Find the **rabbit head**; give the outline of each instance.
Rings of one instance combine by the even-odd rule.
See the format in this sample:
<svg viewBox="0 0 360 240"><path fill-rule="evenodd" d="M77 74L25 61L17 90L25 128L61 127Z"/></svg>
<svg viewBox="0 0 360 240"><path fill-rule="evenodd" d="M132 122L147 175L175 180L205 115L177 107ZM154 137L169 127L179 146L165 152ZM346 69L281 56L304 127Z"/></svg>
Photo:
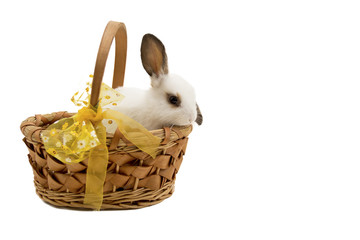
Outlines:
<svg viewBox="0 0 360 240"><path fill-rule="evenodd" d="M166 51L164 46L158 38L151 34L145 34L142 40L141 49L141 59L144 68L151 78L151 84L152 88L150 90L152 99L156 102L157 106L160 110L158 114L163 125L188 125L194 122L201 126L202 122L202 115L195 99L195 92L192 86L180 76L173 74L169 74Z"/></svg>

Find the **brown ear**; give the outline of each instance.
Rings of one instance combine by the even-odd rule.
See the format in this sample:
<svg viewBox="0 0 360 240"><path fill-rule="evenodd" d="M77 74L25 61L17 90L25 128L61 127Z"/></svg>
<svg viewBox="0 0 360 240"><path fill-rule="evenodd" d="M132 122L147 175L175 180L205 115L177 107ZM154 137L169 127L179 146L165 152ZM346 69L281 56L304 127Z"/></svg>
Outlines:
<svg viewBox="0 0 360 240"><path fill-rule="evenodd" d="M146 71L150 76L154 76L154 74L155 74L157 78L160 74L167 74L168 72L167 57L164 46L162 43L158 38L151 34L147 34L143 36L141 47L141 57L143 66Z"/></svg>
<svg viewBox="0 0 360 240"><path fill-rule="evenodd" d="M199 107L197 103L196 105L197 115L197 117L195 121L198 125L201 125L203 122L203 117Z"/></svg>

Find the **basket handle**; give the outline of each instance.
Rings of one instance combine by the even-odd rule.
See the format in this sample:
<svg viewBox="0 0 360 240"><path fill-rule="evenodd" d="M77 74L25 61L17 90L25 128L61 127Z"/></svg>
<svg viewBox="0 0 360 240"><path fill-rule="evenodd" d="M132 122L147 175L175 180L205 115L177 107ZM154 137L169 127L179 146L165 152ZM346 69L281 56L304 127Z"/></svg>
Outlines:
<svg viewBox="0 0 360 240"><path fill-rule="evenodd" d="M115 60L114 67L113 82L112 87L116 88L123 85L124 81L125 68L126 62L127 40L126 28L124 24L119 22L109 21L106 27L102 37L97 56L93 78L91 94L90 99L90 103L92 106L96 106L99 100L100 93L102 80L109 52L114 38L115 38Z"/></svg>

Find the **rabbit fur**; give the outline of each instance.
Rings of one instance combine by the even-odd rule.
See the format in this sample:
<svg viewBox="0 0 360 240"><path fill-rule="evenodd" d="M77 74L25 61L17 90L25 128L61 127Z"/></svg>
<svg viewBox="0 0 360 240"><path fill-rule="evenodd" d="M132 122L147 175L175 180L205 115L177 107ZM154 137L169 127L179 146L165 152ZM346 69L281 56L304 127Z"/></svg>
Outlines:
<svg viewBox="0 0 360 240"><path fill-rule="evenodd" d="M167 57L164 46L158 38L151 34L145 34L142 40L141 49L141 56L143 67L149 75L151 80L151 88L146 90L134 88L121 87L114 89L125 96L121 103L111 109L121 112L137 121L149 130L159 129L165 126L171 126L176 125L180 126L189 125L196 122L200 125L202 124L202 115L196 101L194 88L188 82L178 75L168 73ZM116 126L106 130L109 132L115 132Z"/></svg>

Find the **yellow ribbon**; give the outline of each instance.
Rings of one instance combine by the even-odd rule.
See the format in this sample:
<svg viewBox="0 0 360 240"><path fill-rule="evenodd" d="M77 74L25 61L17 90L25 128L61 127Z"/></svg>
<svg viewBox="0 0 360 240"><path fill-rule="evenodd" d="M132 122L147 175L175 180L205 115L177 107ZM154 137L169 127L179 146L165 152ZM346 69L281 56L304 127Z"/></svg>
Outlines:
<svg viewBox="0 0 360 240"><path fill-rule="evenodd" d="M117 126L120 131L125 137L127 139L144 152L148 153L152 158L156 158L156 151L159 145L161 139L153 135L144 127L139 123L132 119L126 115L114 110L108 109L103 112L104 119L110 119L114 120L117 124Z"/></svg>
<svg viewBox="0 0 360 240"><path fill-rule="evenodd" d="M103 198L103 186L106 175L108 160L108 150L106 144L106 128L101 121L104 119L110 119L115 121L122 134L131 142L141 150L147 153L155 159L157 149L160 144L160 138L153 135L144 127L139 123L127 116L119 112L110 109L102 110L103 105L111 105L116 104L124 98L116 91L103 84L102 91L100 95L101 99L97 109L91 106L84 107L78 111L78 113L72 117L63 119L49 126L46 130L42 131L42 139L47 152L61 161L68 164L75 163L88 159L88 163L84 204L88 204L97 210L100 210ZM73 96L72 101L79 106L79 102L85 104L89 101L75 100ZM90 92L87 87L86 92ZM111 95L116 97L107 97Z"/></svg>

